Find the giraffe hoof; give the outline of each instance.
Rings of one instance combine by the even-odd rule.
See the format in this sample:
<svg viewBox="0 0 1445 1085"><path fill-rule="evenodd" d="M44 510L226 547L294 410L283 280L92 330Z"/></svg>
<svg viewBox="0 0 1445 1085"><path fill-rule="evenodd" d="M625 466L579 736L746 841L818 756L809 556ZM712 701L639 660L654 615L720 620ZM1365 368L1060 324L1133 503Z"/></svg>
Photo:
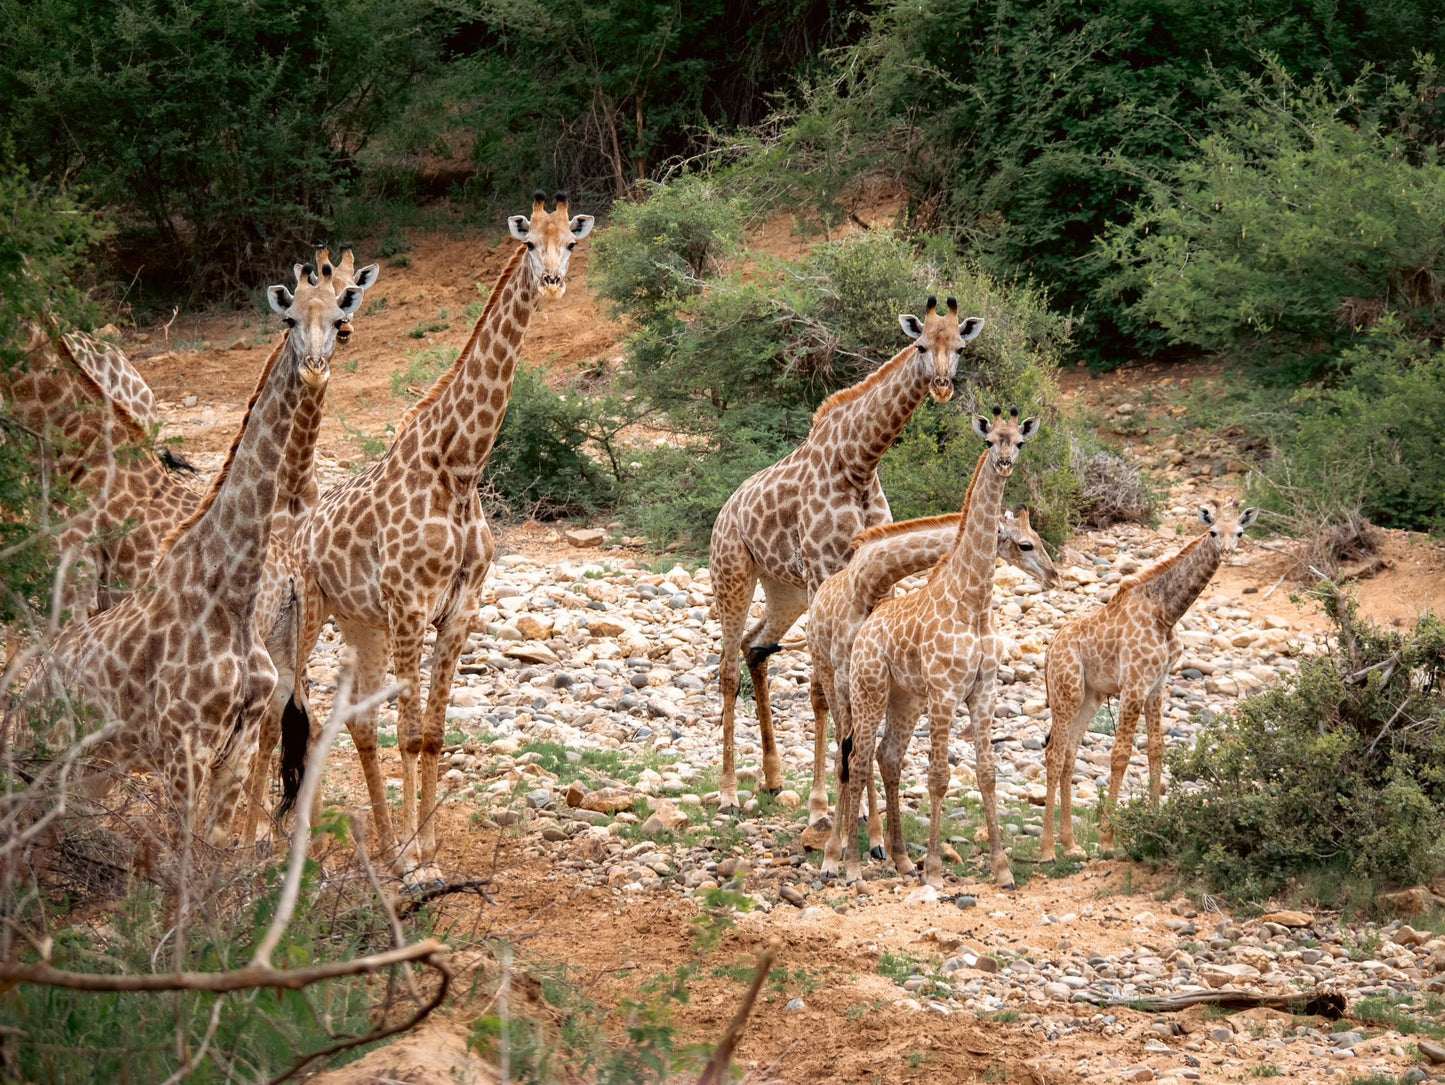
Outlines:
<svg viewBox="0 0 1445 1085"><path fill-rule="evenodd" d="M869 853L872 858L876 860L884 860L888 857L885 848L881 846L872 846Z"/></svg>
<svg viewBox="0 0 1445 1085"><path fill-rule="evenodd" d="M775 797L782 792L783 788L780 786L778 787L765 787L761 790L766 794Z"/></svg>
<svg viewBox="0 0 1445 1085"><path fill-rule="evenodd" d="M742 811L740 807L736 805L724 805L719 808L719 814L730 817L737 817L741 815Z"/></svg>

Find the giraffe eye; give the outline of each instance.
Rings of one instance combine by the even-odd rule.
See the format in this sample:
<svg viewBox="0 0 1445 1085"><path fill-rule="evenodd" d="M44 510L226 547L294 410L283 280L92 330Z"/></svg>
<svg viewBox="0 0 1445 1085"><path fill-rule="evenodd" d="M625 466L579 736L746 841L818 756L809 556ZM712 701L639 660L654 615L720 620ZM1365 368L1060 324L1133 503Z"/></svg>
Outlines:
<svg viewBox="0 0 1445 1085"><path fill-rule="evenodd" d="M570 250L574 249L577 243L574 239L566 245L567 249Z"/></svg>
<svg viewBox="0 0 1445 1085"><path fill-rule="evenodd" d="M1019 543L1019 550L1026 552L1032 551L1035 549L1034 544L1027 542Z"/></svg>
<svg viewBox="0 0 1445 1085"><path fill-rule="evenodd" d="M526 244L526 248L530 251L536 248L535 242L527 241Z"/></svg>
<svg viewBox="0 0 1445 1085"><path fill-rule="evenodd" d="M338 330L342 329L346 322L345 318L335 320L334 327Z"/></svg>
<svg viewBox="0 0 1445 1085"><path fill-rule="evenodd" d="M294 317L286 316L284 319L284 323L290 328L295 328L297 325L297 321Z"/></svg>

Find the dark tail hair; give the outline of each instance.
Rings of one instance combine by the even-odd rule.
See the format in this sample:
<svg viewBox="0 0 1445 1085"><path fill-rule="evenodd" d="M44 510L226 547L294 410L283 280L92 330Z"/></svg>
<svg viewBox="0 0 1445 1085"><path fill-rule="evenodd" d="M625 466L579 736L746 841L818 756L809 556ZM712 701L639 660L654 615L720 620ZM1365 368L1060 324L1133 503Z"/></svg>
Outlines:
<svg viewBox="0 0 1445 1085"><path fill-rule="evenodd" d="M1051 724L1044 741L1043 746L1044 750L1048 748L1051 741L1053 728Z"/></svg>
<svg viewBox="0 0 1445 1085"><path fill-rule="evenodd" d="M305 771L310 733L310 721L308 712L297 700L294 692L283 710L281 725L281 758L280 773L283 795L276 811L276 818L284 817L294 805L299 793Z"/></svg>
<svg viewBox="0 0 1445 1085"><path fill-rule="evenodd" d="M848 783L850 779L850 765L851 755L854 743L853 739L851 735L841 739L840 748L839 776L841 783Z"/></svg>

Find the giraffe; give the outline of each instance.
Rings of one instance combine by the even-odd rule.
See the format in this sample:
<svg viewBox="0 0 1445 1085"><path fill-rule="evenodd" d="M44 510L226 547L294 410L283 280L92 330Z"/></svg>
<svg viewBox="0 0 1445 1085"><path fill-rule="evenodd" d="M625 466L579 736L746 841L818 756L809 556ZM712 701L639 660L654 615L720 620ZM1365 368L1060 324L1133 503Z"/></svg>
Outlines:
<svg viewBox="0 0 1445 1085"><path fill-rule="evenodd" d="M245 769L254 751L257 724L276 672L252 628L258 587L269 546L279 464L293 435L293 419L304 388L325 384L338 329L360 306L364 292L353 285L336 295L329 280L315 285L299 265L295 291L281 285L268 288L268 300L290 329L268 358L226 462L202 502L164 541L147 592L134 593L109 610L67 628L31 683L36 695L73 697L108 721L88 755L126 768L137 761L160 774L178 810L196 812L207 781L211 792L204 836L215 846L225 845Z"/></svg>
<svg viewBox="0 0 1445 1085"><path fill-rule="evenodd" d="M851 731L848 691L850 654L860 627L881 601L892 596L898 580L930 569L952 548L958 537L962 516L956 513L876 526L860 533L854 541L855 555L843 569L829 577L815 594L809 610L807 636L813 667L811 697L814 716L814 770L809 802L810 826L825 820L829 807L825 782L828 714L831 710L840 743ZM998 523L996 557L1031 575L1048 588L1056 581L1056 568L1031 524L1028 509L1022 505L1004 512ZM882 823L870 777L868 792L870 850L873 858L884 859Z"/></svg>
<svg viewBox="0 0 1445 1085"><path fill-rule="evenodd" d="M1045 681L1052 722L1046 746L1046 807L1039 857L1046 862L1054 859L1054 795L1061 796L1060 839L1067 856L1082 858L1085 852L1074 841L1072 817L1072 775L1078 747L1099 706L1112 694L1120 696L1108 794L1100 810L1100 845L1112 851L1114 838L1110 813L1120 791L1133 747L1133 738L1141 710L1146 724L1150 806L1157 807L1161 786L1163 748L1162 707L1165 685L1180 648L1172 630L1258 516L1255 508L1224 515L1213 502L1199 507L1197 516L1209 528L1177 553L1121 583L1107 604L1061 627L1046 652Z"/></svg>
<svg viewBox="0 0 1445 1085"><path fill-rule="evenodd" d="M992 873L1000 887L1012 888L1014 881L998 830L991 737L997 672L1003 649L992 625L992 584L1003 492L1022 445L1037 434L1039 423L1034 417L1019 423L1017 407L1006 421L995 406L993 420L976 415L973 429L988 445L973 475L954 545L935 566L927 583L917 591L880 603L857 633L850 661L849 694L852 733L840 743L838 803L821 873L835 877L841 857L849 882L860 878L856 833L843 830L856 822L861 789L869 779L878 728L886 713L888 724L877 755L887 801L888 851L900 875L914 870L904 845L898 795L902 760L921 709L927 706L930 738L928 788L931 800L930 841L923 874L926 883L939 889L943 884L940 845L942 806L949 776L946 746L958 701L966 702L973 731L977 779L985 810Z"/></svg>
<svg viewBox="0 0 1445 1085"><path fill-rule="evenodd" d="M739 810L735 764L735 714L739 683L739 652L743 652L753 684L763 751L764 789L776 793L782 786L781 764L774 738L766 661L826 578L844 566L857 533L892 519L877 473L880 460L927 395L941 403L950 400L961 350L982 331L983 318L958 319L958 302L950 296L942 313L931 296L923 320L906 313L898 318L910 344L860 382L829 397L817 410L807 439L788 456L746 480L723 505L712 528L710 565L714 612L721 625L719 681L722 696L723 762L719 795L724 813ZM755 587L761 581L767 604L764 617L745 630Z"/></svg>
<svg viewBox="0 0 1445 1085"><path fill-rule="evenodd" d="M389 815L377 754L377 712L349 724L365 776L381 847L412 886L439 881L434 810L445 714L456 662L481 603L481 589L496 547L479 502L477 486L506 410L521 344L538 297L562 298L571 251L593 228L591 215L570 217L566 193L557 193L555 212L546 212L544 194L536 193L531 216L510 217L510 235L522 243L503 270L459 359L405 417L390 449L369 469L323 495L294 537L305 576L298 661L310 654L326 616L334 615L349 645L358 652L358 688L368 693L379 688L390 655L398 682L407 687L398 699L398 735L403 767L403 830L400 848ZM420 703L420 665L426 625L436 627L426 709Z"/></svg>
<svg viewBox="0 0 1445 1085"><path fill-rule="evenodd" d="M67 480L84 503L83 510L64 523L56 537L57 548L83 561L83 574L67 579L63 606L79 618L114 605L143 579L165 534L199 503L202 496L169 471L150 440L158 427L153 395L121 351L80 332L63 333L32 324L26 369L5 378L5 396L16 417L38 434L56 475Z"/></svg>

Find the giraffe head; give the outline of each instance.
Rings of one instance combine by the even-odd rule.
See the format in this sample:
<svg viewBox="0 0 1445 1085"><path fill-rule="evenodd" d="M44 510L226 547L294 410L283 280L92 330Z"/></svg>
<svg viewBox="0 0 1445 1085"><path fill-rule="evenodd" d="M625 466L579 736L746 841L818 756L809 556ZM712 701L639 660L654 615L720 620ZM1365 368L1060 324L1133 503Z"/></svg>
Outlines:
<svg viewBox="0 0 1445 1085"><path fill-rule="evenodd" d="M1198 508L1199 519L1209 527L1209 535L1212 543L1226 554L1235 550L1246 529L1254 523L1258 515L1258 509L1251 507L1240 510L1237 501L1226 511L1221 511L1218 505L1212 501Z"/></svg>
<svg viewBox="0 0 1445 1085"><path fill-rule="evenodd" d="M356 286L363 290L369 289L379 277L379 265L374 263L356 270L354 251L350 246L343 246L339 263L332 263L329 247L318 248L315 254L315 265L323 279L330 277L338 296L348 286ZM348 343L353 330L352 321L348 318L337 330L336 340L338 344Z"/></svg>
<svg viewBox="0 0 1445 1085"><path fill-rule="evenodd" d="M953 394L953 381L963 346L978 335L985 323L982 317L968 317L961 324L958 318L958 302L953 296L946 299L946 313L939 313L936 297L928 297L925 319L921 320L913 314L903 314L899 316L900 325L906 334L914 339L918 355L918 363L931 371L930 394L935 401L941 403L949 401Z"/></svg>
<svg viewBox="0 0 1445 1085"><path fill-rule="evenodd" d="M568 197L565 191L555 193L556 210L550 213L545 210L545 194L539 189L534 195L534 204L531 217L516 215L507 219L511 235L525 244L528 251L527 262L545 297L555 300L562 297L566 290L566 276L572 248L592 230L594 219L589 215L569 216Z"/></svg>
<svg viewBox="0 0 1445 1085"><path fill-rule="evenodd" d="M1056 569L1043 544L1042 540L1031 527L1028 507L1021 505L1014 509L1005 511L999 522L998 535L998 556L1008 563L1031 575L1047 588L1052 587L1056 579Z"/></svg>
<svg viewBox="0 0 1445 1085"><path fill-rule="evenodd" d="M981 415L975 415L973 423L974 431L989 445L988 460L999 475L1007 477L1012 473L1021 445L1036 436L1039 426L1038 418L1030 417L1020 422L1018 407L1011 408L1008 419L1003 419L1001 407L994 406L992 419Z"/></svg>
<svg viewBox="0 0 1445 1085"><path fill-rule="evenodd" d="M267 289L268 300L273 310L281 314L289 330L288 335L301 363L300 368L303 381L313 388L324 385L329 376L329 364L340 330L361 305L365 288L354 284L336 290L335 273L320 275L312 264L297 264L294 268L296 286L294 291L283 285L273 285Z"/></svg>

